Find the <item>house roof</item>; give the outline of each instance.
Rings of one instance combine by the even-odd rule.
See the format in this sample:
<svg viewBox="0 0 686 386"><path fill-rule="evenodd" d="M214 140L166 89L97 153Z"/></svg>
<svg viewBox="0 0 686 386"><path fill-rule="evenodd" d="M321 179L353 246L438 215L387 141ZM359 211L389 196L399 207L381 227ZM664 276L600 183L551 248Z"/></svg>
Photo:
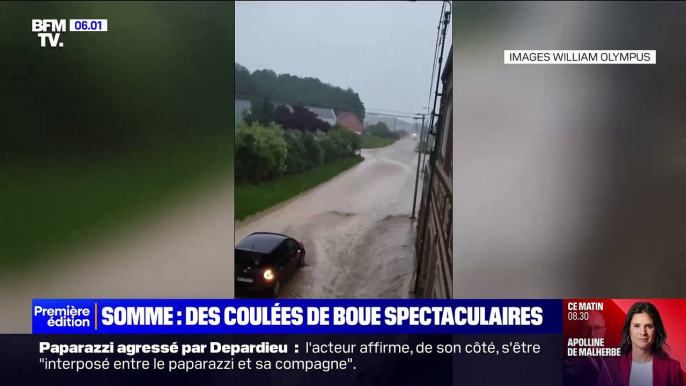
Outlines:
<svg viewBox="0 0 686 386"><path fill-rule="evenodd" d="M246 100L235 100L235 110L237 113L241 113L245 111L250 110L251 106L251 102Z"/></svg>
<svg viewBox="0 0 686 386"><path fill-rule="evenodd" d="M356 132L363 132L364 128L362 124L353 112L340 112L336 118L338 124L347 128L351 131Z"/></svg>
<svg viewBox="0 0 686 386"><path fill-rule="evenodd" d="M305 106L306 108L314 113L319 117L322 119L336 119L336 117L332 109L323 108L317 107Z"/></svg>

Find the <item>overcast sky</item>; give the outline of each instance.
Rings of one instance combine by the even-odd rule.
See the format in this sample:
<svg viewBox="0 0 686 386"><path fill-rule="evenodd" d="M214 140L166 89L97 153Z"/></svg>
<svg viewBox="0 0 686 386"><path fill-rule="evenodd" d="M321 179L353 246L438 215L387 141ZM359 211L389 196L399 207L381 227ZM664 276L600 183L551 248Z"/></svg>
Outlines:
<svg viewBox="0 0 686 386"><path fill-rule="evenodd" d="M314 77L344 89L349 87L358 93L368 112L391 110L413 113L421 112L428 102L438 23L443 3L438 1L408 2L236 2L235 60L252 71L259 69L271 69L278 74L285 73L302 77ZM452 23L448 26L444 59L448 54L452 40Z"/></svg>

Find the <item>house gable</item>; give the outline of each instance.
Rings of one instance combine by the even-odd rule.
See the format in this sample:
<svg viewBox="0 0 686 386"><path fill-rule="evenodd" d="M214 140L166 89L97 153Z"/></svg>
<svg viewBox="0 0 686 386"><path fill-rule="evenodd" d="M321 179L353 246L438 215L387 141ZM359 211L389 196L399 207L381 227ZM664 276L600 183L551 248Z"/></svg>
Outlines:
<svg viewBox="0 0 686 386"><path fill-rule="evenodd" d="M337 117L336 123L344 127L353 132L360 134L364 131L364 127L357 117L356 117L354 113L350 112L340 112Z"/></svg>

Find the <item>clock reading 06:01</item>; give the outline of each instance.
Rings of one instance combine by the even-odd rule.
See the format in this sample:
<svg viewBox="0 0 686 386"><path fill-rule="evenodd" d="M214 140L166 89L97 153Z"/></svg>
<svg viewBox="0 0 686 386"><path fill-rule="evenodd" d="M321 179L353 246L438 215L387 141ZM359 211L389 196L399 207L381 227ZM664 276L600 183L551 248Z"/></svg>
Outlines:
<svg viewBox="0 0 686 386"><path fill-rule="evenodd" d="M98 30L102 29L102 22L100 21L76 21L75 20L74 25L75 30Z"/></svg>
<svg viewBox="0 0 686 386"><path fill-rule="evenodd" d="M568 320L573 321L584 321L589 320L589 313L587 312L569 312L568 315Z"/></svg>

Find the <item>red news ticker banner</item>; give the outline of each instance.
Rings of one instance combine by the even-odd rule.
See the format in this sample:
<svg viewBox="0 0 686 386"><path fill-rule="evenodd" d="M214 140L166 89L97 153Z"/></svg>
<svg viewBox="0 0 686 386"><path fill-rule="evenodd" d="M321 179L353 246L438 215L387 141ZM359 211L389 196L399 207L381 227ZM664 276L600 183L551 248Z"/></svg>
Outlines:
<svg viewBox="0 0 686 386"><path fill-rule="evenodd" d="M683 365L686 361L686 299L564 299L563 331L565 356L564 379L564 386L580 385L611 386L643 386L637 383L637 370L632 371L634 352L651 352L658 349L658 343L666 343L667 347L660 344L668 355L666 359L657 358L652 361L652 386L686 386L686 373ZM623 341L625 350L619 350ZM662 328L657 321L658 316L662 323ZM629 329L623 334L626 325Z"/></svg>

